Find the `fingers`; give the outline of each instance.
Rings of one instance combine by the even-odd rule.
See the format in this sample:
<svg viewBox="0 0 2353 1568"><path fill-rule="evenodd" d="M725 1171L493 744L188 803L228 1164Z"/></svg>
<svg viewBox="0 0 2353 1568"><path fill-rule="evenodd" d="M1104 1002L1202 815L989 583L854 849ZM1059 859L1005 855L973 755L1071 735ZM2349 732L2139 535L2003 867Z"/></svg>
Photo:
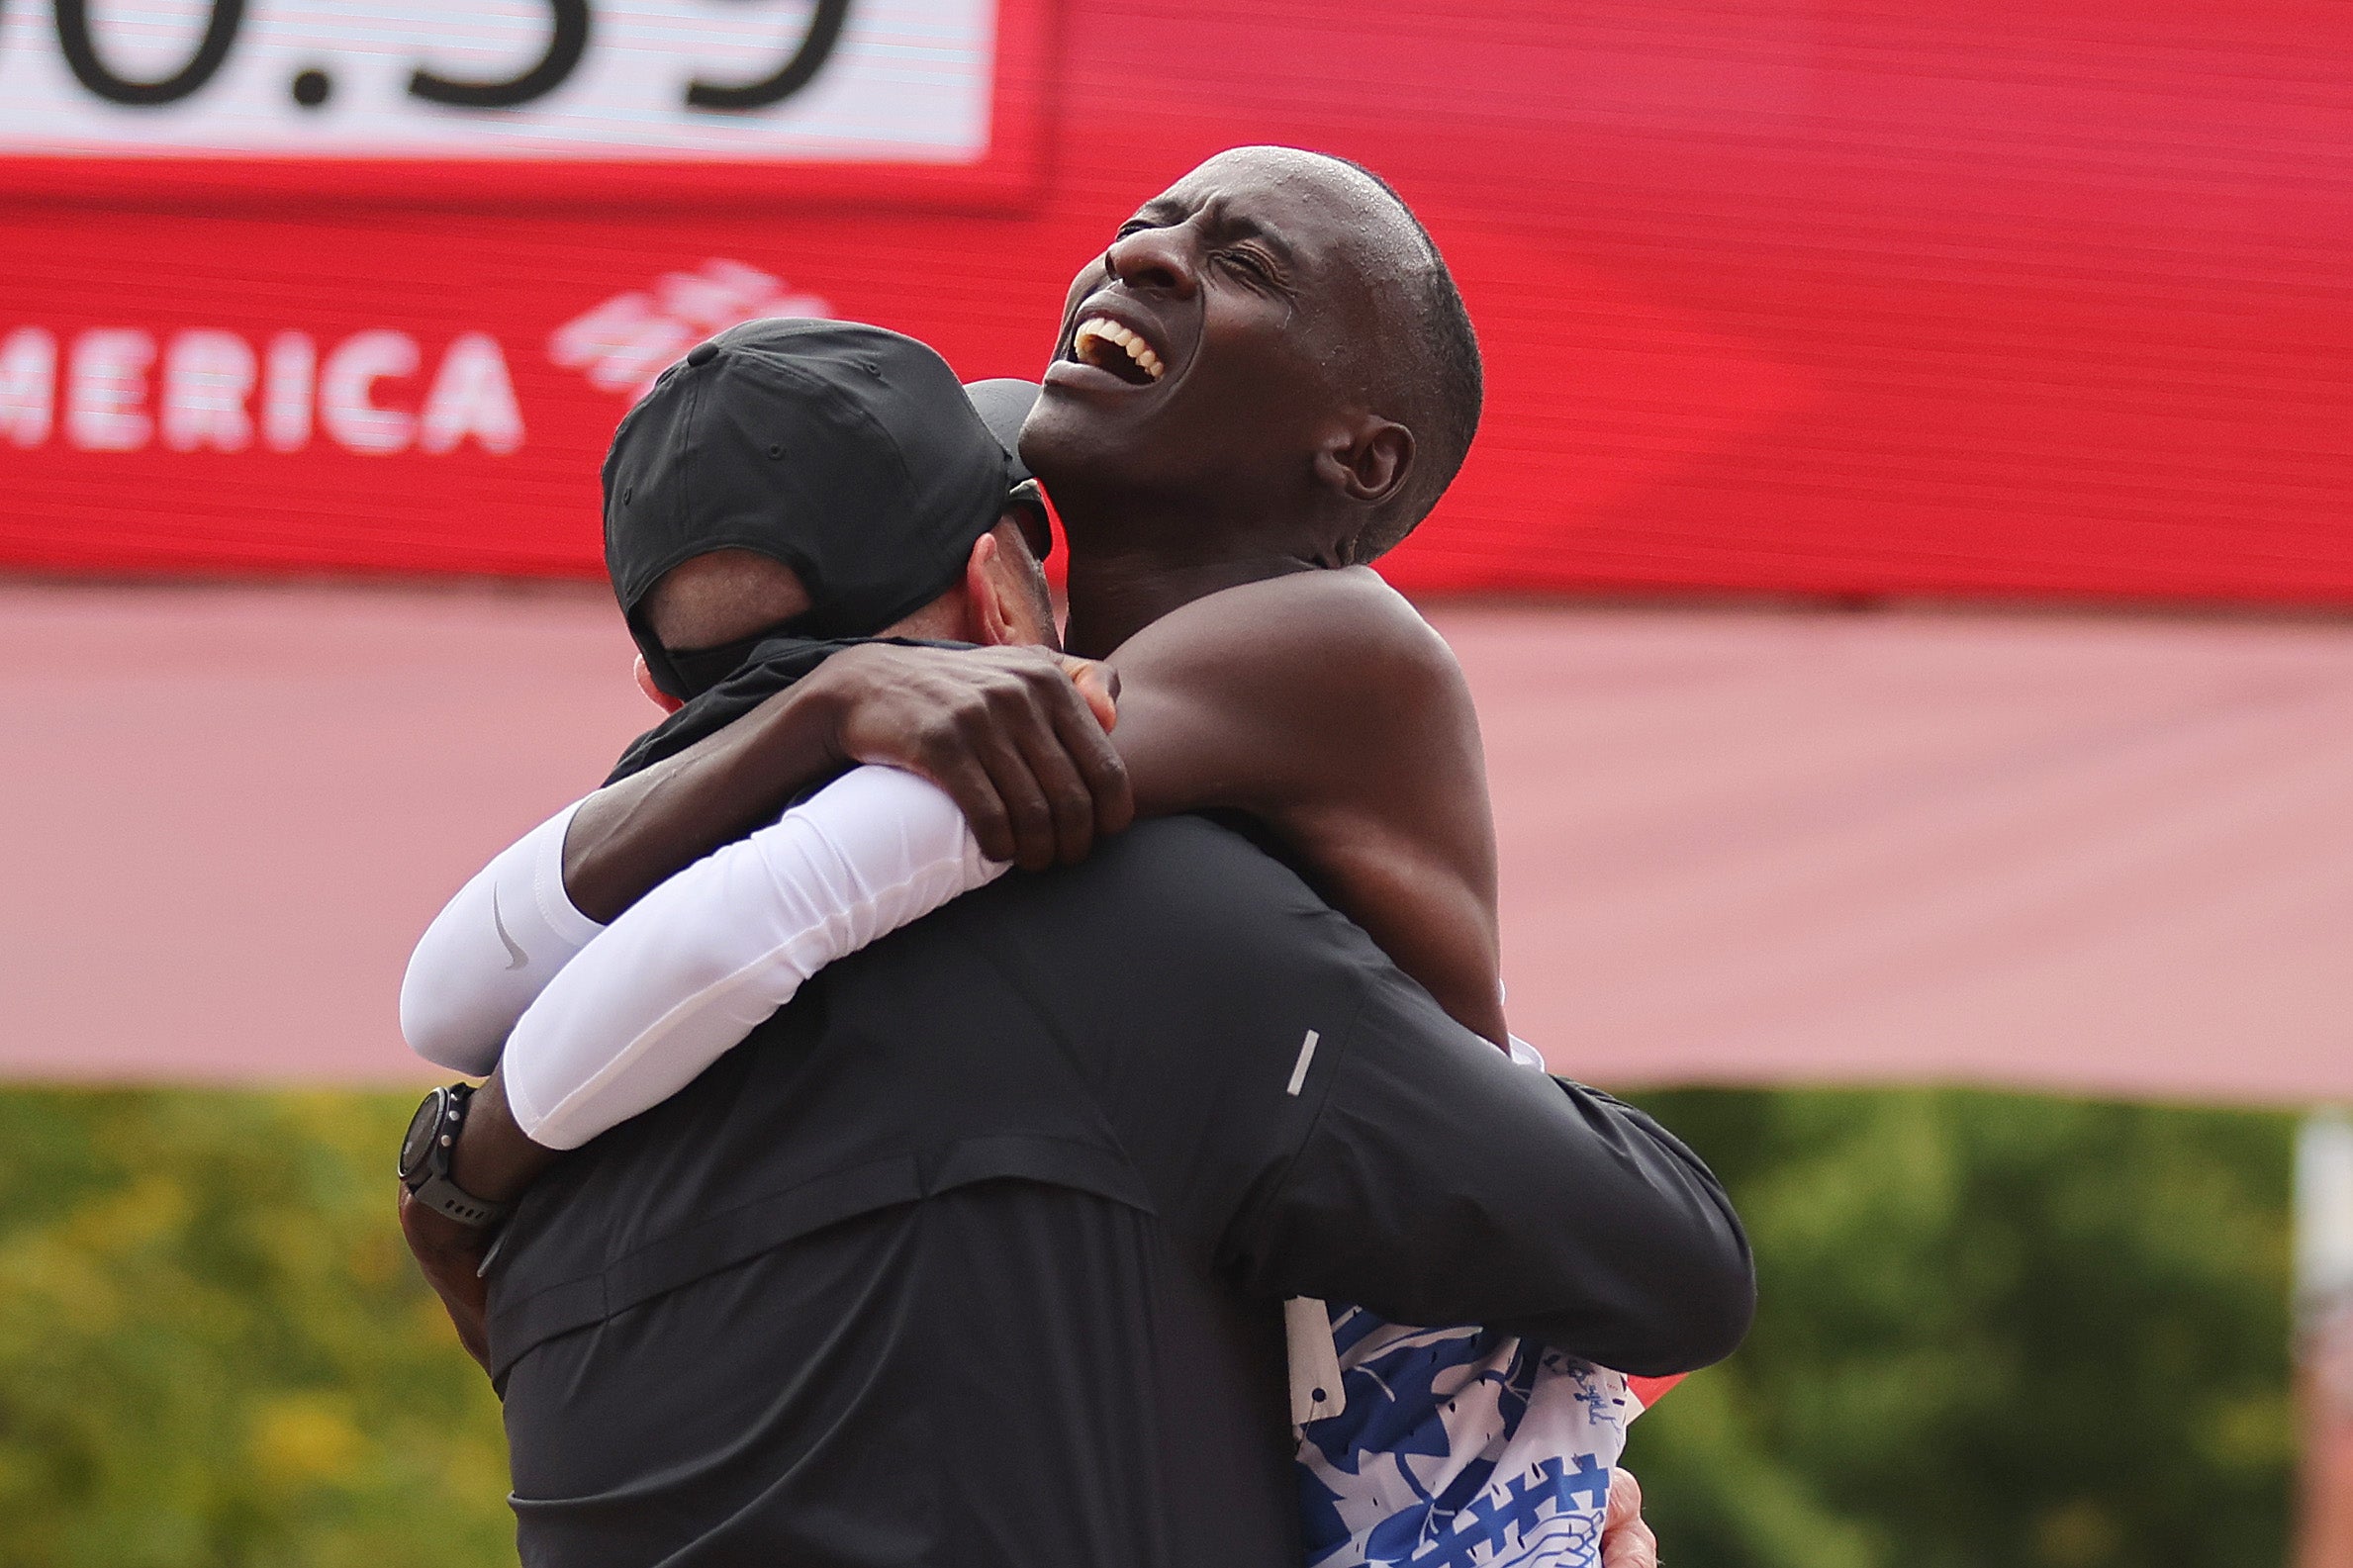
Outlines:
<svg viewBox="0 0 2353 1568"><path fill-rule="evenodd" d="M866 760L893 762L923 775L947 792L966 817L985 856L1038 870L1052 863L1054 851L1051 811L1019 751L984 713L958 711L925 730L909 756L874 755Z"/></svg>
<svg viewBox="0 0 2353 1568"><path fill-rule="evenodd" d="M1009 661L1010 680L990 689L989 719L1019 754L1047 814L1041 824L1021 820L1014 802L1016 832L1027 851L1036 847L1029 829L1039 827L1038 838L1052 841L1043 863L1023 858L1024 867L1042 870L1042 864L1075 864L1090 849L1095 831L1093 798L1073 747L1108 749L1091 707L1064 672L1065 661L1043 654Z"/></svg>
<svg viewBox="0 0 2353 1568"><path fill-rule="evenodd" d="M959 705L949 749L969 755L987 775L995 799L990 817L1000 814L1011 853L996 854L978 817L972 820L985 850L1033 871L1083 859L1099 829L1098 802L1124 825L1130 815L1124 770L1103 732L1096 706L1066 673L1063 662L1037 649L963 656L979 703Z"/></svg>
<svg viewBox="0 0 2353 1568"><path fill-rule="evenodd" d="M1037 648L980 651L877 650L841 673L850 701L841 726L843 755L910 768L937 783L963 810L985 854L1034 870L1083 859L1098 832L1124 829L1134 815L1125 768L1104 732L1117 717L1110 672L1097 665L1062 659Z"/></svg>
<svg viewBox="0 0 2353 1568"><path fill-rule="evenodd" d="M1084 686L1078 688L1087 698L1086 707L1066 706L1060 714L1057 739L1075 768L1080 786L1086 793L1090 836L1119 833L1132 824L1135 814L1132 787L1123 758L1105 733L1111 726L1107 723L1094 727L1102 711ZM1090 667L1093 680L1112 675L1100 665ZM1107 702L1110 692L1102 690L1101 695ZM1079 852L1082 856L1087 846L1082 845Z"/></svg>
<svg viewBox="0 0 2353 1568"><path fill-rule="evenodd" d="M992 861L1008 862L1017 859L1017 845L1008 813L993 779L978 758L959 745L909 760L908 766L930 780L951 797L972 827L983 854Z"/></svg>
<svg viewBox="0 0 2353 1568"><path fill-rule="evenodd" d="M1640 1521L1642 1512L1642 1494L1639 1482L1631 1471L1621 1466L1613 1469L1604 1527L1624 1525Z"/></svg>
<svg viewBox="0 0 2353 1568"><path fill-rule="evenodd" d="M478 1301L466 1301L442 1290L441 1295L445 1310L457 1332L461 1345L470 1357L487 1372L491 1367L487 1337L485 1305Z"/></svg>
<svg viewBox="0 0 2353 1568"><path fill-rule="evenodd" d="M1106 734L1116 722L1115 673L1097 662L1057 658L1062 678L1031 692L1039 713L1051 727L1024 727L1016 733L1055 816L1058 861L1072 865L1084 858L1098 835L1122 831L1133 822L1133 796L1124 762Z"/></svg>
<svg viewBox="0 0 2353 1568"><path fill-rule="evenodd" d="M1064 736L1071 723L1061 714L1048 715L1046 727L1026 723L1015 732L1015 739L1046 805L1052 849L1048 864L1077 864L1091 848L1095 830L1093 795L1067 748ZM1081 728L1092 729L1092 720L1082 714L1076 722Z"/></svg>
<svg viewBox="0 0 2353 1568"><path fill-rule="evenodd" d="M1133 794L1123 758L1105 738L1117 725L1118 673L1105 664L1063 656L1060 663L1102 733L1087 730L1082 723L1074 723L1077 714L1065 713L1060 726L1060 741L1074 763L1090 801L1092 832L1097 835L1123 832L1134 820ZM1074 857L1067 842L1064 848L1066 863Z"/></svg>
<svg viewBox="0 0 2353 1568"><path fill-rule="evenodd" d="M1639 1483L1631 1472L1619 1467L1613 1471L1602 1541L1602 1568L1658 1568L1657 1544L1655 1536L1642 1517L1642 1495Z"/></svg>
<svg viewBox="0 0 2353 1568"><path fill-rule="evenodd" d="M1087 703L1100 727L1107 733L1116 727L1117 673L1099 662L1058 655L1065 674Z"/></svg>
<svg viewBox="0 0 2353 1568"><path fill-rule="evenodd" d="M1602 1568L1658 1568L1657 1540L1647 1525L1639 1520L1631 1524L1603 1531Z"/></svg>
<svg viewBox="0 0 2353 1568"><path fill-rule="evenodd" d="M1011 853L1005 857L1025 870L1039 871L1054 865L1058 857L1061 831L1047 785L1040 781L1031 754L1042 749L1034 744L1035 721L1024 723L1019 715L1010 720L987 710L963 724L961 740L988 775L1009 833Z"/></svg>

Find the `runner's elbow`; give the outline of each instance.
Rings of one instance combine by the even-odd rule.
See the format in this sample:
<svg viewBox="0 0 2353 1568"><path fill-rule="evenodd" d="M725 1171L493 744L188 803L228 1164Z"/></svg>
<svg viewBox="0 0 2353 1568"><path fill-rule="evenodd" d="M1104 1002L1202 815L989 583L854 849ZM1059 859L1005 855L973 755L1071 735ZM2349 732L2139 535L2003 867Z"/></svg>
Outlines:
<svg viewBox="0 0 2353 1568"><path fill-rule="evenodd" d="M472 1076L484 1076L497 1064L501 1041L486 1039L465 1007L454 1004L444 987L419 981L414 968L401 990L399 1013L402 1036L414 1054L425 1061Z"/></svg>

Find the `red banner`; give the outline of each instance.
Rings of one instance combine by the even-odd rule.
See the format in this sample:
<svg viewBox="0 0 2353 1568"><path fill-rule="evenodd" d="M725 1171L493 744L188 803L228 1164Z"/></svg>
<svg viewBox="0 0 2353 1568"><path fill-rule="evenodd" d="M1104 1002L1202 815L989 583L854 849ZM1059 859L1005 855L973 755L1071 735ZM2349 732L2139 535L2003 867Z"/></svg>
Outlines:
<svg viewBox="0 0 2353 1568"><path fill-rule="evenodd" d="M1489 414L1470 467L1392 574L1408 588L2111 595L2328 603L2353 602L2353 90L2343 72L2353 14L2335 3L1819 3L1794 0L1480 0L1455 8L1303 0L1215 7L1170 0L881 0L729 7L706 0L559 0L278 9L51 2L0 11L0 564L44 571L595 574L598 458L632 390L698 337L748 314L826 311L923 335L971 375L1035 373L1049 351L1063 286L1137 202L1220 145L1277 139L1349 153L1387 173L1416 203L1460 275L1490 361Z"/></svg>

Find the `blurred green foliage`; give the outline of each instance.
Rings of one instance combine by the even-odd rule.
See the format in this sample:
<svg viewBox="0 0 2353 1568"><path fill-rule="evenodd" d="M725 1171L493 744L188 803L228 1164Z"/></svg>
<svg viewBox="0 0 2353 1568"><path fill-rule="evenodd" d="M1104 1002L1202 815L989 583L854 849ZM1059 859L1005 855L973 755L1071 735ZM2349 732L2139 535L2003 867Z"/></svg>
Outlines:
<svg viewBox="0 0 2353 1568"><path fill-rule="evenodd" d="M2289 1360L2293 1118L2272 1113L2145 1107L1962 1091L1835 1092L1680 1091L1640 1097L1716 1166L1740 1206L1758 1255L1761 1305L1753 1335L1735 1359L1682 1385L1632 1430L1629 1455L1672 1568L2278 1568L2285 1558L2295 1441Z"/></svg>
<svg viewBox="0 0 2353 1568"><path fill-rule="evenodd" d="M392 1156L415 1095L0 1091L0 1564L8 1568L455 1568L515 1561L498 1405L413 1269L392 1221Z"/></svg>
<svg viewBox="0 0 2353 1568"><path fill-rule="evenodd" d="M2293 1445L2286 1358L2290 1119L1956 1092L1689 1092L1642 1097L1719 1167L1741 1203L1758 1248L1765 1300L1751 1343L1730 1364L1692 1379L1636 1426L1631 1455L1672 1568L2278 1568ZM414 1096L0 1090L0 1568L485 1568L514 1560L496 1403L409 1267L390 1218L391 1153Z"/></svg>

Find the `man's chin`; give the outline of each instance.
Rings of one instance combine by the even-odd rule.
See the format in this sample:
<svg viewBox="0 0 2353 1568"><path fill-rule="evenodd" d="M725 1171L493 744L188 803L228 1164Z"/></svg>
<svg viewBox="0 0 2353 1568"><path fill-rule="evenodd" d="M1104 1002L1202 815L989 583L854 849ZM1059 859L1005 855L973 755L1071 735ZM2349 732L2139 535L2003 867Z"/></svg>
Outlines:
<svg viewBox="0 0 2353 1568"><path fill-rule="evenodd" d="M1060 505L1061 494L1103 488L1135 477L1142 444L1135 411L1104 405L1099 399L1058 391L1050 385L1043 390L1022 428L1019 440L1021 458Z"/></svg>

